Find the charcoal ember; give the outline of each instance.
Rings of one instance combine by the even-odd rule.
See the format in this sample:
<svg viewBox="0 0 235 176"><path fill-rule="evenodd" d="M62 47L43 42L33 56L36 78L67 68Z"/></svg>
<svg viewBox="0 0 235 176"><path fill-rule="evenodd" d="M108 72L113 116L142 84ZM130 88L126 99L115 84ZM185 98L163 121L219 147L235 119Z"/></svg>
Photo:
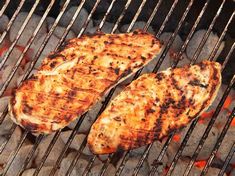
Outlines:
<svg viewBox="0 0 235 176"><path fill-rule="evenodd" d="M216 156L223 161L225 161L226 158L231 148L235 141L235 137L234 139L235 133L235 126L230 126L230 127L227 132L218 151ZM233 156L230 162L232 163L230 164L235 164L235 155L233 155Z"/></svg>
<svg viewBox="0 0 235 176"><path fill-rule="evenodd" d="M186 169L189 162L188 160L184 159L179 159L171 175L183 175L185 170ZM189 174L189 176L199 176L201 172L202 171L198 168L199 167L193 166Z"/></svg>
<svg viewBox="0 0 235 176"><path fill-rule="evenodd" d="M72 29L75 34L78 35L85 22L86 21L88 16L88 12L83 8L82 8L73 25L71 29ZM76 11L78 7L76 6L71 7L68 11L67 10L60 20L60 25L66 27L70 22L75 13L75 11ZM91 19L90 22L89 22L87 27L88 29L93 27L93 22Z"/></svg>
<svg viewBox="0 0 235 176"><path fill-rule="evenodd" d="M134 149L132 149L130 153L130 156L135 157L141 156L144 152L146 148L146 146L144 146Z"/></svg>
<svg viewBox="0 0 235 176"><path fill-rule="evenodd" d="M190 63L190 61L185 53L184 52L180 59L177 65L177 67L182 67L186 65L189 65Z"/></svg>
<svg viewBox="0 0 235 176"><path fill-rule="evenodd" d="M13 176L17 175L17 174L20 170L23 165L28 153L31 149L34 146L32 145L26 145L28 146L23 146L20 150L19 152L14 159L6 175L9 176ZM32 161L34 160L34 156L27 166L28 168L32 166Z"/></svg>
<svg viewBox="0 0 235 176"><path fill-rule="evenodd" d="M52 170L53 167L51 166L45 166L47 167L42 167L38 175L39 176L44 176L49 175L51 170ZM32 176L34 173L36 169L32 168L30 169L28 169L23 172L21 176ZM55 176L58 176L58 173L55 173Z"/></svg>
<svg viewBox="0 0 235 176"><path fill-rule="evenodd" d="M51 53L56 47L59 42L59 38L54 35L52 35L49 39L46 45L41 53L41 54L38 59L36 63L35 68L39 68L39 66L40 66L43 59L49 55L49 53ZM43 35L42 35L40 39L36 40L32 43L31 48L34 52L33 56L35 56L38 50L41 46L46 36L46 34L45 34Z"/></svg>
<svg viewBox="0 0 235 176"><path fill-rule="evenodd" d="M13 67L14 66L9 65L5 65L7 66L4 66L2 70L0 72L0 84L1 88L2 86L6 81L10 75L12 71ZM17 83L17 80L19 76L19 73L22 72L20 68L16 71L16 73L15 74L11 80L8 86L9 88L13 88L16 87Z"/></svg>
<svg viewBox="0 0 235 176"><path fill-rule="evenodd" d="M202 50L197 60L197 62L201 62L204 58L205 59L209 58L210 55L219 38L217 35L212 32L209 36L205 44L202 49ZM189 59L192 59L194 54L198 47L203 37L206 32L206 30L198 30L193 36L189 42L187 47L186 49L186 53ZM218 50L217 49L216 55L214 58L214 59L218 58L218 57L223 49L225 44L226 43L222 42Z"/></svg>
<svg viewBox="0 0 235 176"><path fill-rule="evenodd" d="M44 166L52 166L54 165L56 161L63 149L65 144L61 138L58 138L46 160ZM50 134L43 139L39 145L37 151L38 149L38 154L35 160L35 164L38 166L40 163L50 143L53 138L54 134Z"/></svg>
<svg viewBox="0 0 235 176"><path fill-rule="evenodd" d="M121 174L121 175L130 176L134 173L133 172L139 161L140 157L131 157L126 163ZM148 165L147 161L144 161L140 170L138 174L138 176L144 176L148 174L150 170Z"/></svg>
<svg viewBox="0 0 235 176"><path fill-rule="evenodd" d="M34 32L36 27L41 19L41 17L37 15L33 14L19 40L17 43L19 44L17 45L25 46L31 37ZM16 19L13 24L10 30L9 37L10 35L10 41L12 41L13 42L17 35L20 29L28 14L27 12L20 12L16 18ZM37 34L36 37L38 39L44 34L47 32L46 22L44 22L41 27L41 28Z"/></svg>
<svg viewBox="0 0 235 176"><path fill-rule="evenodd" d="M101 29L101 32L107 33L111 33L112 29L113 29L114 25L113 23L105 22ZM97 21L97 26L90 28L86 29L85 33L86 32L88 34L95 34L97 30L99 24ZM115 32L115 33L119 33L119 32L118 28ZM101 22L100 19L99 22Z"/></svg>
<svg viewBox="0 0 235 176"><path fill-rule="evenodd" d="M107 160L109 156L108 154L101 154L103 155L98 155L98 159L103 162Z"/></svg>
<svg viewBox="0 0 235 176"><path fill-rule="evenodd" d="M159 71L164 70L170 67L171 67L171 66L174 62L176 60L175 55L176 57L177 52L179 52L181 47L183 44L183 42L179 35L176 35L175 39L172 44L162 63L160 68ZM165 44L168 43L169 40L172 35L172 33L168 32L163 33L160 37L160 41L161 39Z"/></svg>
<svg viewBox="0 0 235 176"><path fill-rule="evenodd" d="M83 142L84 138L85 140L86 135L82 134L76 134L70 146L70 148L77 150L79 150L80 147ZM71 129L70 131L68 131L62 132L61 136L60 136L64 143L65 145L67 141L68 140L70 135L71 135L72 131ZM83 153L87 155L91 155L91 153L87 145L86 146L83 150Z"/></svg>
<svg viewBox="0 0 235 176"><path fill-rule="evenodd" d="M60 39L60 37L61 39L66 29L65 27L60 26L56 26L56 27L53 33L56 37ZM67 35L66 38L67 39L71 39L76 37L76 36L72 30L70 30ZM52 25L51 23L49 26L48 24L48 29L51 29Z"/></svg>
<svg viewBox="0 0 235 176"><path fill-rule="evenodd" d="M157 175L162 175L165 167L166 167L166 165L168 161L168 156L166 155L164 155L163 159L159 162L157 162L157 158L161 151L163 147L163 144L161 142L157 141L155 141L152 146L149 152L147 159L149 166L157 166L157 172L156 170Z"/></svg>
<svg viewBox="0 0 235 176"><path fill-rule="evenodd" d="M8 139L9 134L10 136L10 130L13 124L13 122L9 117L9 115L7 115L4 120L0 127L0 148ZM16 148L21 138L22 134L22 132L20 128L18 127L17 126L13 133L6 146L3 152L3 153L6 152L8 153L14 151Z"/></svg>
<svg viewBox="0 0 235 176"><path fill-rule="evenodd" d="M136 21L131 30L132 31L138 29L143 29L145 27L146 23L147 22L141 21ZM130 24L126 24L124 25L120 28L121 33L122 32L126 32L129 27ZM153 29L152 26L149 26L147 31L152 34L156 34L155 33Z"/></svg>
<svg viewBox="0 0 235 176"><path fill-rule="evenodd" d="M180 37L180 36L177 35L164 59L160 66L159 71L165 70L170 67L173 63L175 58L174 59L174 55L179 51L181 46L183 43L183 42ZM158 59L154 59L153 61L144 68L143 72L151 72L154 68L156 65L158 61ZM172 33L168 32L165 32L160 36L160 40L164 42L165 44L168 43L168 39L169 40ZM162 53L161 53L157 55L160 56L161 56ZM163 47L162 52L164 49Z"/></svg>
<svg viewBox="0 0 235 176"><path fill-rule="evenodd" d="M99 174L102 168L103 164L98 164L91 168L90 173L89 171L88 176L98 176L101 174ZM106 171L105 170L104 176L111 176L115 175L115 171L116 171L115 167L111 164L109 164Z"/></svg>
<svg viewBox="0 0 235 176"><path fill-rule="evenodd" d="M0 17L0 25L1 23L0 28L0 32L1 32L5 31L9 22L9 18L4 14Z"/></svg>
<svg viewBox="0 0 235 176"><path fill-rule="evenodd" d="M206 175L207 176L214 176L219 174L220 170L221 169L215 168L210 167ZM224 172L223 176L227 176L226 172L225 174ZM232 174L231 176L233 176Z"/></svg>
<svg viewBox="0 0 235 176"><path fill-rule="evenodd" d="M49 16L49 17L46 18L47 26L51 26L52 26L55 21L55 18ZM49 27L47 28L50 29Z"/></svg>
<svg viewBox="0 0 235 176"><path fill-rule="evenodd" d="M226 90L227 85L221 84L221 86L219 90L215 99L208 109L207 111L215 110L216 109L218 105L221 100L225 90Z"/></svg>
<svg viewBox="0 0 235 176"><path fill-rule="evenodd" d="M5 97L1 97L0 100L0 115L4 110L5 108L8 104L11 97L9 96L3 96ZM1 133L1 127L0 129L0 135Z"/></svg>
<svg viewBox="0 0 235 176"><path fill-rule="evenodd" d="M199 122L194 129L183 151L182 156L187 157L191 157L193 154L205 130L207 126L207 124L201 123ZM199 160L204 160L208 158L217 140L218 136L218 130L216 127L212 127L212 128L206 140L198 157L196 158ZM169 163L173 161L174 156L178 150L180 145L184 138L190 126L189 124L188 126L181 131L177 133L177 136L179 136L179 140L178 138L177 140L173 138L173 140L167 152L168 159Z"/></svg>
<svg viewBox="0 0 235 176"><path fill-rule="evenodd" d="M70 152L72 153L69 153L67 157L63 159L58 173L59 176L63 176L67 174L66 173L70 166L76 154L75 152ZM82 175L82 174L86 167L88 163L88 161L86 159L80 158L74 168L71 174L71 176L75 176Z"/></svg>

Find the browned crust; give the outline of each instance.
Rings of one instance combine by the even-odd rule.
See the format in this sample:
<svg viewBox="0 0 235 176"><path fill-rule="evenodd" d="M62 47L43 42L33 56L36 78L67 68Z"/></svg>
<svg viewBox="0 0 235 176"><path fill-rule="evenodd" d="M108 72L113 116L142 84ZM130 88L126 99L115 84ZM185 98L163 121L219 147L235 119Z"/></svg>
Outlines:
<svg viewBox="0 0 235 176"><path fill-rule="evenodd" d="M214 62L205 61L201 63L193 66L187 66L154 74L146 74L134 81L122 92L114 99L93 125L88 137L88 144L92 152L96 154L105 154L115 152L118 150L127 150L136 148L150 143L157 139L160 140L174 131L184 127L193 119L197 117L211 105L217 94L221 83L221 68L219 64Z"/></svg>
<svg viewBox="0 0 235 176"><path fill-rule="evenodd" d="M9 108L11 112L11 118L18 124L32 132L37 133L50 133L64 127L88 110L111 88L134 73L139 69L151 61L160 51L162 46L159 40L152 35L140 30L134 32L125 34L107 34L85 35L79 38L73 39L66 42L55 52L51 53L48 57L44 59L38 73L22 83L20 87L16 89L10 103Z"/></svg>

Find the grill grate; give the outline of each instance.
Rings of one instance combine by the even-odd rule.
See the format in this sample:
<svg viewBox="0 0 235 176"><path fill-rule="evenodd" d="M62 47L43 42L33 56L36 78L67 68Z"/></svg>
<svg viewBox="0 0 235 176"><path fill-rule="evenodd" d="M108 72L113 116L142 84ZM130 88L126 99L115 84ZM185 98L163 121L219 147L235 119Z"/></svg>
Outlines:
<svg viewBox="0 0 235 176"><path fill-rule="evenodd" d="M189 174L197 158L220 111L235 81L235 77L234 75L226 89L196 149L184 173L185 176ZM12 71L5 82L0 91L0 96L2 96L6 90L24 57L32 44L41 27L49 13L55 3L55 0L51 0L48 6L28 43L19 57ZM36 63L64 13L68 7L71 0L66 0L57 17L42 44L38 50L28 69L22 78L21 82L29 77ZM168 41L165 45L164 51L161 54L153 72L157 72L165 58L172 44L184 23L187 16L193 6L194 0L190 0L181 18L178 23L176 28ZM206 174L224 138L235 115L235 109L233 109L229 116L221 133L207 162L202 171L202 175ZM191 64L195 63L199 56L208 38L224 7L226 0L222 0L220 5L205 34L193 56ZM197 28L211 0L207 0L204 5L200 13L196 19L180 50L180 51L177 55L178 60L171 66L174 68L176 67L189 42ZM56 171L59 167L68 149L87 114L86 113L81 116L69 137L61 153L49 175L54 175ZM35 0L34 4L24 22L15 39L10 46L0 64L0 68L1 70L17 43L25 28L38 5L41 0ZM167 175L171 175L194 129L197 124L199 119L195 119L191 124L166 174ZM231 24L235 14L235 12L233 12L230 17L210 55L209 60L213 60L218 50ZM52 149L59 137L62 131L58 130L54 135L39 165L35 170L34 175L38 175ZM56 47L56 49L63 43L67 35L86 2L86 0L82 0L76 10L72 19L66 28ZM9 158L2 175L6 175L12 163L19 152L29 133L29 132L25 130L16 149ZM24 171L34 155L37 148L45 136L40 134L36 139L33 148L29 152L25 161L21 169L18 174L19 175ZM2 34L0 38L0 44L5 39L15 20L24 5L26 1L22 0L19 5L8 24L7 28ZM170 9L158 31L156 36L159 37L163 32L179 2L178 0L174 0ZM86 20L78 34L78 38L84 33L89 23L97 8L102 0L96 0ZM111 32L114 33L120 25L128 9L133 1L131 0L127 0ZM146 159L153 144L149 144L146 148L134 170L133 175L137 175ZM68 170L66 175L70 175L73 169L81 156L82 152L86 145L86 138L85 138L76 154L73 161ZM143 30L147 31L155 16L161 9L162 0L159 0L156 4ZM146 4L147 0L142 0L126 32L130 32ZM175 133L174 131L167 139L160 153L156 158L156 163L160 163L164 156L170 144ZM131 151L122 152L123 156L121 163L117 169L115 175L122 175L122 172L130 156ZM100 31L116 3L116 0L112 0L96 31ZM96 118L102 113L112 97L117 87L116 86L109 92L100 109ZM219 175L223 175L234 153L235 147L233 145L229 153L219 174ZM115 154L110 154L101 169L99 175L104 175L110 163L116 156ZM10 139L17 125L13 124L10 130L10 135L6 137L9 139L0 146L0 156ZM235 43L233 43L222 65L223 71L228 61L231 57L234 51ZM97 157L95 154L90 160L83 174L84 175L88 175ZM6 0L0 11L0 18L9 5L10 0ZM8 112L7 107L5 107L4 111L1 115L0 120L0 126ZM154 175L160 165L156 164L151 169L149 175ZM141 73L143 69L140 69L135 75L133 79L136 79Z"/></svg>

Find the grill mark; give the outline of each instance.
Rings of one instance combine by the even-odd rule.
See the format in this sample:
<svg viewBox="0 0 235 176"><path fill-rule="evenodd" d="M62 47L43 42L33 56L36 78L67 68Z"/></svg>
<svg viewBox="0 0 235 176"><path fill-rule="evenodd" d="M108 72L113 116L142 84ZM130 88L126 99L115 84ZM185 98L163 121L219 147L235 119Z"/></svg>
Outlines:
<svg viewBox="0 0 235 176"><path fill-rule="evenodd" d="M67 41L65 41L64 44L63 44L59 47L58 48L56 52L60 52L64 50L68 47L69 44L71 44L71 41L69 40Z"/></svg>
<svg viewBox="0 0 235 176"><path fill-rule="evenodd" d="M55 52L55 53L48 55L47 58L52 59L59 57L64 59L63 60L67 59L66 58L63 54Z"/></svg>
<svg viewBox="0 0 235 176"><path fill-rule="evenodd" d="M37 131L39 129L43 128L43 127L40 123L40 125L27 121L26 121L22 119L21 122L21 123L24 127L26 129L32 132Z"/></svg>
<svg viewBox="0 0 235 176"><path fill-rule="evenodd" d="M31 115L33 108L26 103L25 102L22 106L22 109L23 113Z"/></svg>
<svg viewBox="0 0 235 176"><path fill-rule="evenodd" d="M195 79L190 81L188 84L194 86L198 86L203 88L207 88L208 86L208 84L205 85L201 83L200 82L199 80L195 78Z"/></svg>
<svg viewBox="0 0 235 176"><path fill-rule="evenodd" d="M157 73L155 77L157 80L157 81L161 81L164 77L164 73L160 72L158 73Z"/></svg>

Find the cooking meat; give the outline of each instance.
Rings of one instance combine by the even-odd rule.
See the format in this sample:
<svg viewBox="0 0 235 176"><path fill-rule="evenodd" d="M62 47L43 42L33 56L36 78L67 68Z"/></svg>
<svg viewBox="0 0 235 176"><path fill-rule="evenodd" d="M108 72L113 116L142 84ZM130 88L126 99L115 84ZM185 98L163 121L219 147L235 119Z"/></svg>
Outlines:
<svg viewBox="0 0 235 176"><path fill-rule="evenodd" d="M23 82L21 86L15 90L9 106L11 117L16 123L29 130L35 133L49 133L67 126L70 122L74 120L91 108L109 89L126 78L151 61L160 51L162 46L158 39L152 35L137 29L135 32L120 34L98 34L91 36L86 35L68 41L55 52L51 54L43 60L42 64L38 72L29 79Z"/></svg>
<svg viewBox="0 0 235 176"><path fill-rule="evenodd" d="M93 125L88 137L88 144L92 152L96 154L105 154L115 152L118 150L127 150L136 148L150 143L157 139L159 140L168 135L173 131L181 128L185 126L193 119L197 117L211 105L217 94L221 83L221 65L216 62L204 61L196 65L173 69L170 68L165 71L160 72L156 74L152 73L142 75L128 86L118 95L114 98Z"/></svg>

